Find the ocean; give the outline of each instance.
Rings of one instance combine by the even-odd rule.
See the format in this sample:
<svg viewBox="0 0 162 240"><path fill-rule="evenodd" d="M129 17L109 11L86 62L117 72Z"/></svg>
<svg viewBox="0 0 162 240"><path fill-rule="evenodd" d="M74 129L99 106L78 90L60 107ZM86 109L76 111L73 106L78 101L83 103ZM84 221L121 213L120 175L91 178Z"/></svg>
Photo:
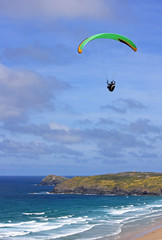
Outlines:
<svg viewBox="0 0 162 240"><path fill-rule="evenodd" d="M162 217L162 197L158 196L108 196L84 195L50 194L49 192L52 190L53 186L38 186L38 185L44 177L15 177L0 176L0 239L7 240L36 240L48 240L52 239L61 240L85 240L106 239L111 240L118 239L123 230L127 231L149 225Z"/></svg>

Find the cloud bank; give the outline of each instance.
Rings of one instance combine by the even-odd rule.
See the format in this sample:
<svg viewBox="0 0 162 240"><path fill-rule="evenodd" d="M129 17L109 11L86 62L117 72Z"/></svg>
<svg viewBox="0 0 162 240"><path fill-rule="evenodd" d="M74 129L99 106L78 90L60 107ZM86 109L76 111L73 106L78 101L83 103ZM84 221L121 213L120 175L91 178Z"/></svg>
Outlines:
<svg viewBox="0 0 162 240"><path fill-rule="evenodd" d="M60 81L53 77L49 78L45 78L37 73L36 72L21 70L13 70L3 65L0 65L0 121L6 121L15 119L20 121L27 119L29 113L34 112L39 112L45 110L49 111L54 110L54 102L51 101L55 98L56 93L62 90L68 89L69 85L65 83Z"/></svg>
<svg viewBox="0 0 162 240"><path fill-rule="evenodd" d="M72 19L75 18L84 17L88 17L97 18L105 16L112 13L110 12L109 12L104 0L67 0L69 1L63 0L45 0L47 1L41 0L30 0L26 1L18 0L0 0L0 13L2 16L6 16L12 18L19 18L26 19L35 18L56 19L64 17Z"/></svg>
<svg viewBox="0 0 162 240"><path fill-rule="evenodd" d="M146 108L147 107L138 101L133 99L117 99L114 103L105 105L100 107L102 108L100 109L105 109L113 111L120 114L125 114L131 110L145 110Z"/></svg>

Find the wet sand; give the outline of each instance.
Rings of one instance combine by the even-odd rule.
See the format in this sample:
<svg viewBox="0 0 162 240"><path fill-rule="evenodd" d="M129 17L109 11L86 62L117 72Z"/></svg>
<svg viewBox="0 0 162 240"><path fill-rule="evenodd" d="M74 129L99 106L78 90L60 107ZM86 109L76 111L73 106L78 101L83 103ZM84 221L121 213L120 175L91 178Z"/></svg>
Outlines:
<svg viewBox="0 0 162 240"><path fill-rule="evenodd" d="M126 229L122 232L121 233L117 238L114 239L119 240L162 240L162 219L158 219L152 226L143 226L143 230L139 228L138 229L136 228L137 226L133 229ZM104 239L107 240L107 239L108 238ZM141 226L142 228L142 225Z"/></svg>
<svg viewBox="0 0 162 240"><path fill-rule="evenodd" d="M138 235L142 235L136 238L131 239L133 240L134 239L137 240L162 240L162 225L160 226L154 227L154 228L140 234Z"/></svg>

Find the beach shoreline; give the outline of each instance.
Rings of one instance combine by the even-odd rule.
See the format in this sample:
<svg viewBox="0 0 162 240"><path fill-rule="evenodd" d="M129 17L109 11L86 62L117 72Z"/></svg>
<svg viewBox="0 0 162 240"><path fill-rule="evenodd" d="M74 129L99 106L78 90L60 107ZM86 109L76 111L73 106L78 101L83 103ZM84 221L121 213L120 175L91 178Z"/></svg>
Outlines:
<svg viewBox="0 0 162 240"><path fill-rule="evenodd" d="M133 231L128 233L127 231L122 231L120 237L116 238L122 240L162 240L162 219L157 219L155 223L150 225L151 226L144 227L142 230L138 229L134 229Z"/></svg>
<svg viewBox="0 0 162 240"><path fill-rule="evenodd" d="M162 240L162 225L161 225L154 227L148 230L143 232L144 233L138 234L138 238L137 236L133 239L129 239L132 240Z"/></svg>

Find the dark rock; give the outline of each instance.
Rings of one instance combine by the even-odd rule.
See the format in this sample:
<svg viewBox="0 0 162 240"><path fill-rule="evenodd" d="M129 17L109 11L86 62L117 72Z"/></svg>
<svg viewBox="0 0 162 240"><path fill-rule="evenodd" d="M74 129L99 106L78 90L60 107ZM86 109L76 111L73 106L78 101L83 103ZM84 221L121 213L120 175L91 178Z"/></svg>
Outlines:
<svg viewBox="0 0 162 240"><path fill-rule="evenodd" d="M69 179L64 177L53 175L49 175L43 179L39 185L56 185L61 183Z"/></svg>

